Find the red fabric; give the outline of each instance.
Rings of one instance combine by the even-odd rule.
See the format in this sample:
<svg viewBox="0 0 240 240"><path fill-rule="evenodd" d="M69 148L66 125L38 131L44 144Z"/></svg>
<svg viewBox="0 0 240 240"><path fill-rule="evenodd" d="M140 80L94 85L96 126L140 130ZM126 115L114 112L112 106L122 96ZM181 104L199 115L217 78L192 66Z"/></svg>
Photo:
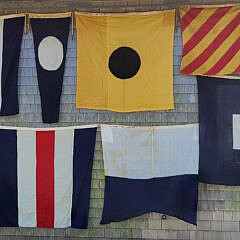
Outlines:
<svg viewBox="0 0 240 240"><path fill-rule="evenodd" d="M181 24L182 32L186 29L188 25L190 25L193 20L198 16L203 9L204 8L191 8L193 9L189 9L189 11L187 11L181 19Z"/></svg>
<svg viewBox="0 0 240 240"><path fill-rule="evenodd" d="M236 74L240 73L240 65L239 65L234 72L234 74Z"/></svg>
<svg viewBox="0 0 240 240"><path fill-rule="evenodd" d="M37 159L36 168L36 194L37 216L37 227L54 228L54 153L55 131L36 131L36 161Z"/></svg>

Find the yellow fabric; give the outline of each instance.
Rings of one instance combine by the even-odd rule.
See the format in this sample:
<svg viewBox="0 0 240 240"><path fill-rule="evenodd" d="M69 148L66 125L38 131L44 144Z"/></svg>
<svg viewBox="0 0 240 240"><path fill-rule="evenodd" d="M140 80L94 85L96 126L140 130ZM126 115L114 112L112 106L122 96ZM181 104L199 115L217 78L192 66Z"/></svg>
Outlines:
<svg viewBox="0 0 240 240"><path fill-rule="evenodd" d="M239 25L235 26L231 31L230 35L226 37L221 37L225 39L224 40L219 47L216 47L209 57L199 66L193 70L185 70L195 61L197 61L198 57L205 51L211 51L209 50L215 47L210 48L210 44L215 40L234 19L238 17L238 21L239 23L240 11L240 6L232 6L230 10L220 19L212 29L205 33L204 37L198 42L196 46L192 46L192 50L185 55L183 49L183 54L180 71L181 73L189 75L208 75L206 74L223 56L223 58L232 45L236 42L240 35L240 29ZM193 19L191 23L186 27L182 34L183 42L183 48L192 38L196 37L200 29L207 20L215 13L218 8L204 8L197 17ZM230 58L226 65L217 70L214 75L217 76L221 76L230 74L234 74L237 68L240 64L239 57L240 52L238 51L234 56ZM184 8L180 8L180 12L181 20L192 8Z"/></svg>
<svg viewBox="0 0 240 240"><path fill-rule="evenodd" d="M175 10L150 14L120 15L94 15L75 13L76 18L77 36L77 86L76 107L81 108L110 110L120 112L126 112L150 110L174 109L173 92L173 41L175 18ZM123 80L116 77L112 74L108 67L108 60L114 50L123 46L132 48L137 52L141 60L141 65L139 70L136 75L131 78Z"/></svg>

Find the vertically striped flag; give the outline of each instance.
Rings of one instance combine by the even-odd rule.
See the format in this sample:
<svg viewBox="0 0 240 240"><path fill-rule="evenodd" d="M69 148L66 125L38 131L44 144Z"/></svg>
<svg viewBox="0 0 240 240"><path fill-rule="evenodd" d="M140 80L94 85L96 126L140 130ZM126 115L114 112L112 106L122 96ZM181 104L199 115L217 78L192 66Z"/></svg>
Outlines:
<svg viewBox="0 0 240 240"><path fill-rule="evenodd" d="M193 75L211 75L220 76L240 73L240 10L240 6L229 6L225 7L192 8L182 8L180 9L183 44L182 62L180 71L182 74Z"/></svg>
<svg viewBox="0 0 240 240"><path fill-rule="evenodd" d="M70 226L76 228L87 228L88 222L89 200L91 180L91 175L94 151L96 131L96 127L91 127L73 127L49 129L3 128L0 129L0 227L32 227L61 228Z"/></svg>

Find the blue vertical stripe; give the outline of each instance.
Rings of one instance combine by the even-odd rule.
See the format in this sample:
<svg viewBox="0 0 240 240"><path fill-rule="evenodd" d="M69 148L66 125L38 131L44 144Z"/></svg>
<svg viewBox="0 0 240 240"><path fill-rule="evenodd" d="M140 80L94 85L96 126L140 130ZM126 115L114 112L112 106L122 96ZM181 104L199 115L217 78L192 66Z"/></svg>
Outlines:
<svg viewBox="0 0 240 240"><path fill-rule="evenodd" d="M1 155L0 162L0 227L18 227L18 207L17 198L18 200L17 191L17 130L3 130L3 128L0 132L0 157Z"/></svg>
<svg viewBox="0 0 240 240"><path fill-rule="evenodd" d="M73 166L73 189L72 204L71 227L76 228L82 228L86 229L88 225L89 202L90 198L91 178L93 161L97 128L90 128L88 129L75 129L74 136L74 143Z"/></svg>
<svg viewBox="0 0 240 240"><path fill-rule="evenodd" d="M18 98L18 85L17 87L18 73L19 59L23 32L24 26L24 17L20 17L18 18L4 19L3 39L2 64L1 81L2 103L1 108L0 115L13 115L19 113Z"/></svg>

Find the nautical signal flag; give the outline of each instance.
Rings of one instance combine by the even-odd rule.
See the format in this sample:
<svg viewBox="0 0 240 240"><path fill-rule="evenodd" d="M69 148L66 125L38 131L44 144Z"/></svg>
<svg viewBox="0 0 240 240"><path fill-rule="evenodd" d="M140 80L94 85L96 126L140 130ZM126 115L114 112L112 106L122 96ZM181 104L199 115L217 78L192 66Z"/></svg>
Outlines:
<svg viewBox="0 0 240 240"><path fill-rule="evenodd" d="M24 25L25 14L13 14L13 15L0 16L0 116L19 114L18 96L18 88L17 84L18 80L18 72L19 60L22 38L23 33Z"/></svg>
<svg viewBox="0 0 240 240"><path fill-rule="evenodd" d="M70 227L77 228L87 228L88 223L89 201L90 195L91 175L94 151L96 131L96 127L90 126L74 127L48 129L5 128L1 127L0 134L0 227L29 227L58 228Z"/></svg>
<svg viewBox="0 0 240 240"><path fill-rule="evenodd" d="M189 124L189 125L154 127L134 127L112 126L103 125L101 131L103 147L103 153L105 173L105 187L104 206L102 216L101 224L105 224L124 220L150 212L158 212L170 215L176 217L192 224L196 224L196 217L198 197L198 172L199 152L198 129L198 124Z"/></svg>
<svg viewBox="0 0 240 240"><path fill-rule="evenodd" d="M220 76L240 73L240 65L239 61L240 57L240 13L240 6L228 6L226 7L189 8L180 8L181 22L183 45L182 61L181 66L180 73L190 75L209 75Z"/></svg>
<svg viewBox="0 0 240 240"><path fill-rule="evenodd" d="M63 76L65 68L65 60L69 33L69 29L70 19L71 13L64 13L62 14L30 14L29 16L30 18L34 41L35 58L36 62L38 81L39 86L41 101L43 123L55 123L59 121L60 98L62 90Z"/></svg>
<svg viewBox="0 0 240 240"><path fill-rule="evenodd" d="M200 138L200 150L199 181L212 184L235 185L240 185L240 136L240 108L239 104L240 94L240 83L239 79L212 78L210 77L199 76L198 79L199 103Z"/></svg>
<svg viewBox="0 0 240 240"><path fill-rule="evenodd" d="M154 13L128 14L88 14L76 13L77 43L77 85L76 108L82 108L108 110L119 112L128 112L149 110L174 109L173 92L173 40L175 20L175 10Z"/></svg>

